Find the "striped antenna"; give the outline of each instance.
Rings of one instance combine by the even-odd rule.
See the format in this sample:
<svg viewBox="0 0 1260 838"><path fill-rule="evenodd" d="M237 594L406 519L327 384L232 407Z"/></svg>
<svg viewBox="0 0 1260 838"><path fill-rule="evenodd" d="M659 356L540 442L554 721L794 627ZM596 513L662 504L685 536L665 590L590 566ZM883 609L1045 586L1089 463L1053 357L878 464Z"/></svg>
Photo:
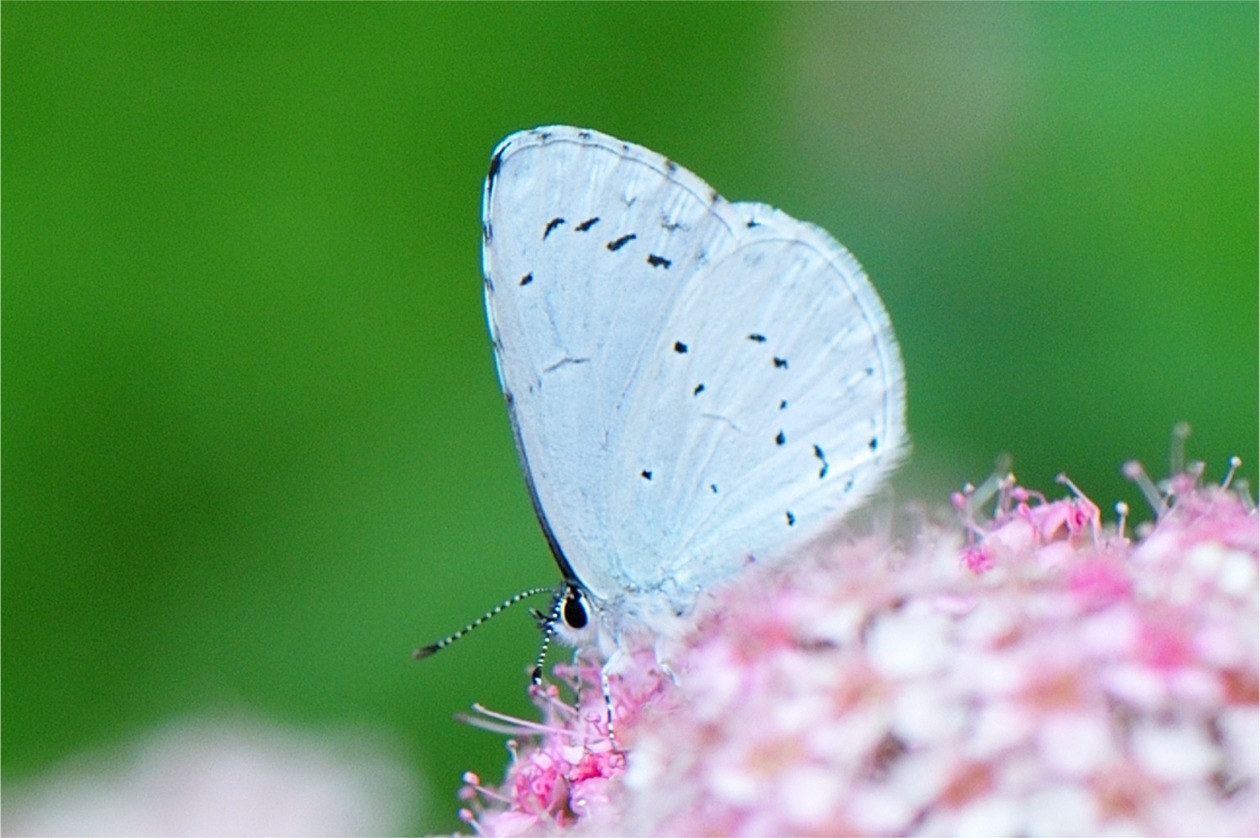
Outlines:
<svg viewBox="0 0 1260 838"><path fill-rule="evenodd" d="M558 623L561 619L561 611L568 597L572 595L573 589L571 585L566 584L555 596L549 613L545 615L535 610L534 614L543 633L543 637L540 649L531 678L532 683L536 686L541 685L546 657Z"/></svg>
<svg viewBox="0 0 1260 838"><path fill-rule="evenodd" d="M537 587L519 593L507 599L458 631L436 642L415 650L412 658L417 660L429 657L460 639L503 611L520 602L531 597L546 593L556 595L556 589L552 587Z"/></svg>

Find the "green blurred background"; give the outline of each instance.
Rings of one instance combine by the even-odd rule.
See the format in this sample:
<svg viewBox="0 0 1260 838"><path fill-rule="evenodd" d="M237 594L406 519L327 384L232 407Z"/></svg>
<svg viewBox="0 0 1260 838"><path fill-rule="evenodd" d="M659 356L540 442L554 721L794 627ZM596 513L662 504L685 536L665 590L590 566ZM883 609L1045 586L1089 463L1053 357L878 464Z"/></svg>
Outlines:
<svg viewBox="0 0 1260 838"><path fill-rule="evenodd" d="M82 749L119 741L160 721L228 707L300 725L359 724L389 731L432 785L415 831L455 829L460 771L498 778L506 761L501 738L453 720L474 701L530 715L523 688L538 638L525 611L503 617L454 649L421 665L408 654L521 588L557 580L519 472L483 320L480 268L480 191L490 151L510 131L554 122L590 126L658 150L697 172L729 198L766 201L827 228L862 259L890 310L907 362L914 455L898 480L898 495L944 505L949 489L988 476L996 454L1009 452L1024 483L1050 489L1065 470L1106 509L1123 497L1149 517L1118 467L1135 456L1163 475L1174 421L1193 423L1190 451L1219 478L1228 455L1241 454L1253 479L1257 457L1257 4L1075 5L5 5L2 18L3 358L3 775L10 789Z"/></svg>

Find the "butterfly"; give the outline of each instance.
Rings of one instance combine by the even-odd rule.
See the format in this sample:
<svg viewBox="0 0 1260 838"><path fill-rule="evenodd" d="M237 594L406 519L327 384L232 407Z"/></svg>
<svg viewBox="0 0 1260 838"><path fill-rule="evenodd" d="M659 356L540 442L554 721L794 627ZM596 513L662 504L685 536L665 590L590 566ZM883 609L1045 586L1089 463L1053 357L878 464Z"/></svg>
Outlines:
<svg viewBox="0 0 1260 838"><path fill-rule="evenodd" d="M551 125L510 135L495 150L485 185L483 211L485 302L497 366L530 496L564 581L544 625L575 644L616 648L627 633L662 634L684 622L700 595L753 563L775 562L823 532L877 490L908 449L904 368L888 314L856 259L822 229L760 203L728 202L703 180L660 154L593 130Z"/></svg>

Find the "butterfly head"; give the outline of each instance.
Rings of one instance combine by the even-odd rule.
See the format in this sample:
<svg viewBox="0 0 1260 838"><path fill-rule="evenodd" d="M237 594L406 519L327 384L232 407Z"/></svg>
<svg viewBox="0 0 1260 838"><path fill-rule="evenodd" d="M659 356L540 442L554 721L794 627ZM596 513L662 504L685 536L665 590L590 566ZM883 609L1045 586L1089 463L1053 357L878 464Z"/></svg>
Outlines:
<svg viewBox="0 0 1260 838"><path fill-rule="evenodd" d="M581 584L575 581L568 581L557 593L551 611L545 621L544 631L549 631L559 640L567 645L578 648L586 648L596 645L599 632L598 624L599 620L598 613L589 593Z"/></svg>

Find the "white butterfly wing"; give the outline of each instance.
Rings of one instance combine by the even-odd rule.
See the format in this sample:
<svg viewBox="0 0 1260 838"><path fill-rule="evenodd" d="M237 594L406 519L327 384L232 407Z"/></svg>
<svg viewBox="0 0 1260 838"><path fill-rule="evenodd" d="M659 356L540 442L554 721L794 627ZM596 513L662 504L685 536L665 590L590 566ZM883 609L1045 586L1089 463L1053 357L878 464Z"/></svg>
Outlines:
<svg viewBox="0 0 1260 838"><path fill-rule="evenodd" d="M501 382L508 400L522 461L553 550L561 550L574 572L595 596L606 598L624 585L613 554L621 511L610 505L606 484L616 482L619 458L615 440L626 414L628 389L695 262L720 257L734 248L738 220L728 209L714 211L712 190L699 179L656 154L596 132L556 126L515 134L497 148L486 185L484 216L486 304ZM652 258L667 250L679 263L674 267Z"/></svg>
<svg viewBox="0 0 1260 838"><path fill-rule="evenodd" d="M873 490L904 448L904 386L901 362L886 313L856 261L824 232L759 204L729 204L698 177L650 151L592 131L552 126L511 136L498 147L487 182L484 211L486 302L500 375L536 507L556 553L597 599L664 587L685 593L739 569L751 554L761 559L811 535Z"/></svg>
<svg viewBox="0 0 1260 838"><path fill-rule="evenodd" d="M739 569L752 557L763 560L814 536L871 494L905 451L903 367L886 312L855 259L823 231L761 205L736 204L756 226L746 229L736 249L694 275L672 306L653 352L626 396L631 409L621 426L619 473L632 475L616 484L611 503L622 511L618 552L625 576L648 588L668 577L683 591L702 587Z"/></svg>

